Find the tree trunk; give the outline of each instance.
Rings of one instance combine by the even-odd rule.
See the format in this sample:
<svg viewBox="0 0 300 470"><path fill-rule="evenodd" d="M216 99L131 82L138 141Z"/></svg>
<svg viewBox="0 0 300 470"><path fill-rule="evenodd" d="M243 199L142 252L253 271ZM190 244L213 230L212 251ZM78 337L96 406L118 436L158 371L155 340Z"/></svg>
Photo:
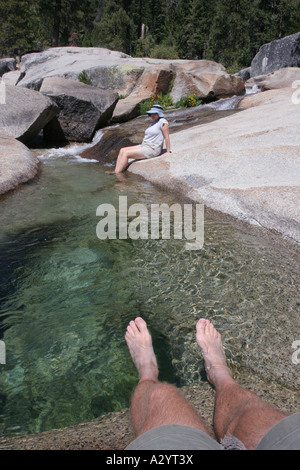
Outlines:
<svg viewBox="0 0 300 470"><path fill-rule="evenodd" d="M95 19L95 22L99 22L101 20L102 14L102 0L98 0L98 4L97 11Z"/></svg>
<svg viewBox="0 0 300 470"><path fill-rule="evenodd" d="M62 5L61 4L61 0L56 0L55 13L53 29L52 40L52 47L58 47L59 43L60 23L61 9Z"/></svg>

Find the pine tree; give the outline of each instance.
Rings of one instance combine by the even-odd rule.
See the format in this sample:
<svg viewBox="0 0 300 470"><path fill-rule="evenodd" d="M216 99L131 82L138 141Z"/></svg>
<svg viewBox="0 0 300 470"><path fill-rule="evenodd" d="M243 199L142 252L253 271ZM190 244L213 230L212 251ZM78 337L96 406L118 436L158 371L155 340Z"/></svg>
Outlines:
<svg viewBox="0 0 300 470"><path fill-rule="evenodd" d="M10 55L14 53L19 54L29 50L41 47L42 43L39 39L39 18L35 6L34 0L10 0L9 2L6 0L0 0L0 53Z"/></svg>
<svg viewBox="0 0 300 470"><path fill-rule="evenodd" d="M96 15L98 4L97 0L85 0L84 4L81 0L40 0L37 2L42 24L44 27L44 36L47 37L49 44L54 47L68 45L69 40L71 33L76 33L79 46L81 38L87 28L91 28L94 19Z"/></svg>
<svg viewBox="0 0 300 470"><path fill-rule="evenodd" d="M131 53L132 43L135 38L135 32L136 28L133 22L122 7L119 6L119 3L114 0L107 0L103 9L103 13L99 22L95 24L91 40L93 46L104 47L111 49L125 52L129 54Z"/></svg>
<svg viewBox="0 0 300 470"><path fill-rule="evenodd" d="M189 59L201 59L206 57L206 53L208 46L211 25L214 14L214 0L208 3L204 0L186 0L181 2L180 13L181 23L177 33L179 48L181 57Z"/></svg>

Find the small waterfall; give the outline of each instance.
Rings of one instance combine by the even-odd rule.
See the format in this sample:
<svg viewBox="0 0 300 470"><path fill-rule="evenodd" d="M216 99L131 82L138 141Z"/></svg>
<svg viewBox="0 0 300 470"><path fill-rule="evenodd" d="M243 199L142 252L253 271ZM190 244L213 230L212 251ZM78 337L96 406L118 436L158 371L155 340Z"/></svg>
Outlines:
<svg viewBox="0 0 300 470"><path fill-rule="evenodd" d="M223 98L211 103L205 106L212 108L216 111L229 110L235 109L240 100L244 97L244 95L240 96L234 95L234 96L227 98Z"/></svg>
<svg viewBox="0 0 300 470"><path fill-rule="evenodd" d="M102 129L101 129L96 132L92 142L86 143L72 143L66 146L57 148L52 148L47 150L43 152L44 153L37 156L42 161L48 160L48 159L52 158L54 159L64 157L71 161L97 163L99 162L96 160L82 158L80 155L86 150L92 147L98 143L101 139L103 137L104 133Z"/></svg>

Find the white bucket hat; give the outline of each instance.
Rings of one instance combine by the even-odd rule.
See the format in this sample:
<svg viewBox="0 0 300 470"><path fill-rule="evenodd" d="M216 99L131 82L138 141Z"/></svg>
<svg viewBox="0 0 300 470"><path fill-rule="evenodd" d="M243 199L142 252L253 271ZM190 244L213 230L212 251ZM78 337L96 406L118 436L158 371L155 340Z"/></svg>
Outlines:
<svg viewBox="0 0 300 470"><path fill-rule="evenodd" d="M150 110L148 111L147 112L148 115L153 114L158 114L160 118L162 118L164 117L163 110L162 106L157 104L154 104Z"/></svg>

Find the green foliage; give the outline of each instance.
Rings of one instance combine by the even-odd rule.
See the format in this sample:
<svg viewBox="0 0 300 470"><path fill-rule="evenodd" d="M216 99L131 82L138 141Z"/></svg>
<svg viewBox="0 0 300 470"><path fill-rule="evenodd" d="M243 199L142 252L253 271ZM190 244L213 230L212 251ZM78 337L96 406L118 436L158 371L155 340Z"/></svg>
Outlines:
<svg viewBox="0 0 300 470"><path fill-rule="evenodd" d="M133 22L122 7L120 8L119 3L113 0L110 0L105 3L105 6L101 20L94 25L94 29L92 34L91 41L93 46L109 48L109 49L114 50L122 51L126 53L131 53L131 45L134 38L135 26Z"/></svg>
<svg viewBox="0 0 300 470"><path fill-rule="evenodd" d="M12 55L41 49L51 46L66 46L70 44L84 47L97 46L122 51L131 55L164 59L208 59L220 62L232 71L248 66L261 45L300 31L300 0L146 0L71 0L0 0L0 54ZM145 37L141 37L141 30L145 31Z"/></svg>
<svg viewBox="0 0 300 470"><path fill-rule="evenodd" d="M19 0L0 0L0 53L8 55L24 53L29 50L38 48L42 45L43 41L39 41L39 24L37 20L38 16L35 7L35 2L32 0L25 1Z"/></svg>
<svg viewBox="0 0 300 470"><path fill-rule="evenodd" d="M88 85L92 85L92 80L90 76L89 76L85 70L83 70L78 76L78 80L83 83Z"/></svg>
<svg viewBox="0 0 300 470"><path fill-rule="evenodd" d="M179 101L175 103L175 107L177 108L188 107L194 107L203 104L203 101L200 99L194 94L189 94L188 96L182 97Z"/></svg>
<svg viewBox="0 0 300 470"><path fill-rule="evenodd" d="M147 35L143 38L144 39L140 38L136 41L135 48L135 56L138 57L150 57L151 51L155 45L155 42L151 34L145 34Z"/></svg>
<svg viewBox="0 0 300 470"><path fill-rule="evenodd" d="M169 94L161 95L163 94L159 94L155 95L151 95L153 96L151 98L140 103L140 112L143 116L147 111L151 109L151 108L154 104L158 104L162 106L164 110L169 107L172 106L173 102L171 97Z"/></svg>

